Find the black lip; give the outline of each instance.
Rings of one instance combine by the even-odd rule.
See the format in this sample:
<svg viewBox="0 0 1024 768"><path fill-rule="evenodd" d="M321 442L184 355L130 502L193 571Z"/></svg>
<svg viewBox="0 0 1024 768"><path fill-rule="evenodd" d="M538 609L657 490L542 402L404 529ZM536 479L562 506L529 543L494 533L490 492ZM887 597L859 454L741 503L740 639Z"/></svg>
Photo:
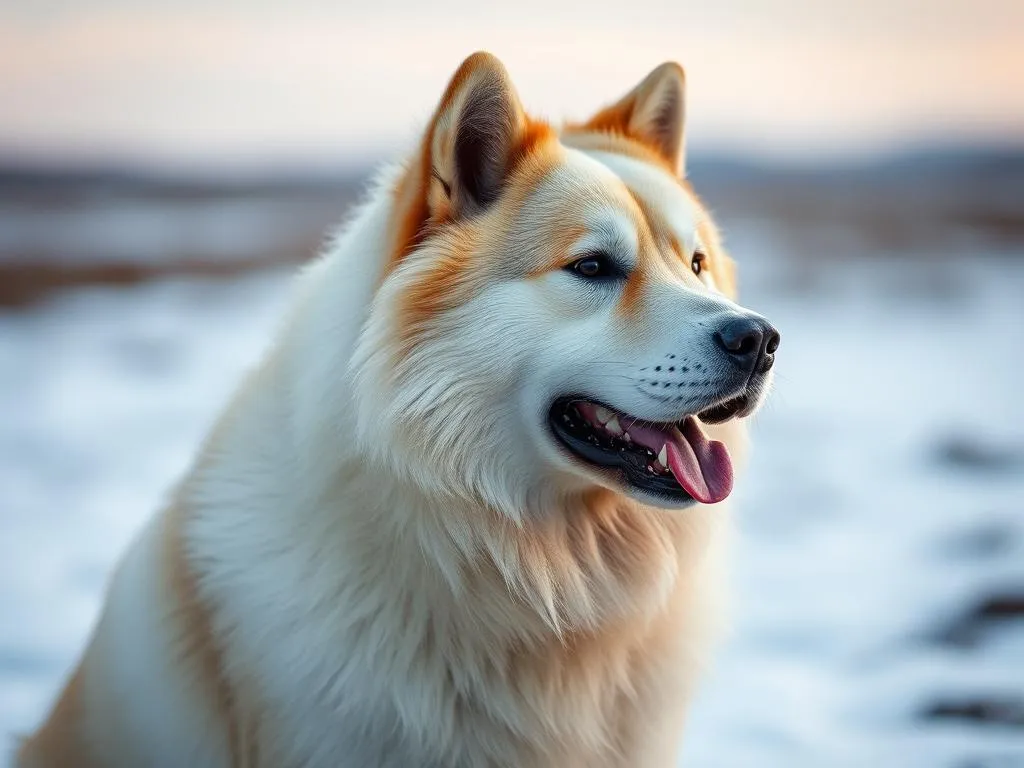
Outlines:
<svg viewBox="0 0 1024 768"><path fill-rule="evenodd" d="M596 399L580 395L559 397L549 409L548 421L554 436L568 451L589 464L618 473L625 484L677 504L696 500L670 475L652 475L646 471L647 459L639 450L614 451L595 445L568 431L563 424L561 417L569 406L576 402L588 402L619 412L618 410Z"/></svg>
<svg viewBox="0 0 1024 768"><path fill-rule="evenodd" d="M709 424L719 424L739 415L744 415L749 412L750 402L749 396L744 393L705 410L700 412L698 418L703 422Z"/></svg>

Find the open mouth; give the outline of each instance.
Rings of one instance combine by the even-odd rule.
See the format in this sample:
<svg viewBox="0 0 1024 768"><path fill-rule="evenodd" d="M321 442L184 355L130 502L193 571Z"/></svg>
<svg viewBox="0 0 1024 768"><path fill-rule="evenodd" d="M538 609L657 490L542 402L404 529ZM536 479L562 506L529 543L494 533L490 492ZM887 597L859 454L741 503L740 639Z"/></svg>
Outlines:
<svg viewBox="0 0 1024 768"><path fill-rule="evenodd" d="M716 503L726 498L732 490L733 474L731 459L724 443L709 440L692 414L677 422L649 422L614 410L606 405L578 396L570 396L557 399L549 412L551 428L558 440L573 454L590 465L621 472L628 485L677 503L692 500L707 504ZM700 419L715 423L724 421L741 412L747 405L745 398L740 396L700 414Z"/></svg>

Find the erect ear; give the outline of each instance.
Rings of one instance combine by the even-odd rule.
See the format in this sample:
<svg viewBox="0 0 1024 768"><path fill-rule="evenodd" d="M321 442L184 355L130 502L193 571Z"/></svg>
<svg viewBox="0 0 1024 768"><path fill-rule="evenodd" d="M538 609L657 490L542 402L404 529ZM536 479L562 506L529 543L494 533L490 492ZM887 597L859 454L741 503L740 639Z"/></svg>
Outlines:
<svg viewBox="0 0 1024 768"><path fill-rule="evenodd" d="M666 62L657 67L636 87L616 103L600 111L583 126L588 129L609 131L621 134L645 144L654 150L680 175L684 171L685 74L683 68L675 62Z"/></svg>
<svg viewBox="0 0 1024 768"><path fill-rule="evenodd" d="M432 177L428 199L432 215L466 216L482 210L497 198L503 186L516 150L526 130L527 119L518 96L505 68L497 58L488 53L478 52L466 59L454 75L439 105L428 135L429 171Z"/></svg>

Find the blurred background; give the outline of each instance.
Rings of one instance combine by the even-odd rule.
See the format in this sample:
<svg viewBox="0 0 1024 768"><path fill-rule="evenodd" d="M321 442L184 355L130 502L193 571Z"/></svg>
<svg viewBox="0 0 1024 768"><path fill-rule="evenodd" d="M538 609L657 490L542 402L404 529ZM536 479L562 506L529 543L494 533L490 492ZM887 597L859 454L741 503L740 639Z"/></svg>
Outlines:
<svg viewBox="0 0 1024 768"><path fill-rule="evenodd" d="M717 0L700 4L643 0L570 7L534 0L500 8L473 2L232 2L228 0L0 0L0 739L36 724L85 641L115 559L179 475L244 369L256 360L284 303L290 277L359 194L370 168L413 143L455 67L473 49L489 49L505 60L528 108L552 119L581 118L622 94L663 59L680 60L688 71L689 174L715 211L740 268L743 303L765 313L783 332L775 396L756 421L752 466L738 493L734 632L694 707L684 764L706 766L940 766L982 768L1024 765L1024 406L1020 397L1024 335L1024 5L1014 0Z"/></svg>

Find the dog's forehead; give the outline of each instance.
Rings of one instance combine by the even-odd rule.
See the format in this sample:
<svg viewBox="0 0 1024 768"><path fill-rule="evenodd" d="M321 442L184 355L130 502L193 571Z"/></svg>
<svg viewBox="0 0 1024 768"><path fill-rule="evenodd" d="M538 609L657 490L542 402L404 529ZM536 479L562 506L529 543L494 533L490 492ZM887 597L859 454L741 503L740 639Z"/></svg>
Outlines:
<svg viewBox="0 0 1024 768"><path fill-rule="evenodd" d="M703 217L701 207L682 184L660 167L631 156L614 152L588 151L586 155L609 170L647 210L655 212L657 220L647 222L653 226L663 226L670 231L662 234L671 234L683 244L689 253L697 246L699 225Z"/></svg>
<svg viewBox="0 0 1024 768"><path fill-rule="evenodd" d="M621 180L612 170L581 152L569 149L562 155L559 162L545 175L535 191L535 198L540 204L563 213L568 209L579 215L594 215L599 209L614 208L629 210L629 193Z"/></svg>
<svg viewBox="0 0 1024 768"><path fill-rule="evenodd" d="M655 235L670 236L692 253L698 242L698 227L703 217L702 208L682 184L663 169L642 160L618 153L569 149L560 162L535 190L534 200L542 207L572 219L561 224L580 225L591 230L602 230L621 239L636 240L635 227L630 223L639 207L655 216L646 225L667 230Z"/></svg>
<svg viewBox="0 0 1024 768"><path fill-rule="evenodd" d="M536 181L527 195L525 204L517 211L518 229L525 236L553 236L567 248L570 242L585 250L583 240L594 250L613 250L628 256L635 254L637 245L636 207L627 188L613 172L598 162L574 150L569 150Z"/></svg>

